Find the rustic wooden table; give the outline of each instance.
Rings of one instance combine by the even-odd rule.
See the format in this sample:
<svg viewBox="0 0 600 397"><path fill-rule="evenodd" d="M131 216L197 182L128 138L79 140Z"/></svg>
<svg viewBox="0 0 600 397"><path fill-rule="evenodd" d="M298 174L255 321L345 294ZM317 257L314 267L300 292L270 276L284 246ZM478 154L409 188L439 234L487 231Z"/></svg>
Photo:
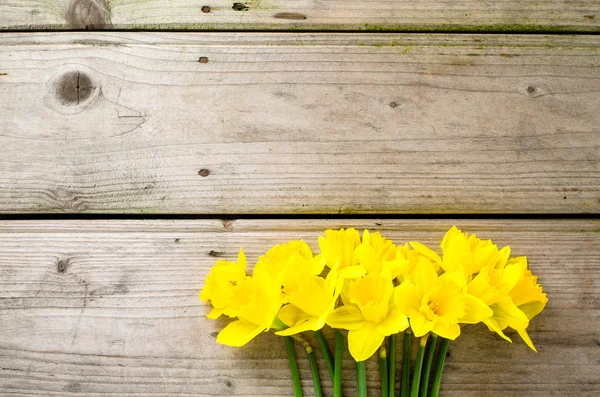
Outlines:
<svg viewBox="0 0 600 397"><path fill-rule="evenodd" d="M216 345L214 335L224 324L205 320L206 308L196 297L206 273L216 258L234 259L242 245L251 261L277 242L301 237L313 244L323 229L347 226L380 230L399 243L415 238L434 245L453 224L526 255L550 299L546 310L532 322L530 333L540 352L532 353L523 342L509 345L483 327L469 327L451 347L442 390L443 396L600 396L600 139L600 2L592 0L478 1L239 0L0 0L0 396L291 396L292 390L283 340L265 334L242 350ZM371 397L379 395L377 362L366 365ZM356 393L350 355L344 361L346 397ZM299 360L306 396L312 395L307 361ZM331 396L331 385L322 367L325 394Z"/></svg>

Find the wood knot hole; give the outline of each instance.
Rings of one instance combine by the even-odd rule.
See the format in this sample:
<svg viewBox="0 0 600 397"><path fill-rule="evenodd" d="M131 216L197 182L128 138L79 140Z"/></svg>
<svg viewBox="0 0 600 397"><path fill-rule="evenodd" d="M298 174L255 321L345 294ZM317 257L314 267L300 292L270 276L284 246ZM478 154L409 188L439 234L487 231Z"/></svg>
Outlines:
<svg viewBox="0 0 600 397"><path fill-rule="evenodd" d="M57 265L57 272L60 273L65 273L67 269L68 265L68 262L65 260L59 260L58 264Z"/></svg>
<svg viewBox="0 0 600 397"><path fill-rule="evenodd" d="M209 60L208 57L200 57L198 61L200 63L208 63Z"/></svg>
<svg viewBox="0 0 600 397"><path fill-rule="evenodd" d="M534 93L535 91L535 87L531 86L528 86L526 90L527 90L528 93Z"/></svg>
<svg viewBox="0 0 600 397"><path fill-rule="evenodd" d="M202 169L198 171L198 175L200 175L202 177L206 177L210 175L210 170L206 169Z"/></svg>
<svg viewBox="0 0 600 397"><path fill-rule="evenodd" d="M202 12L205 13L210 13L211 9L209 6L203 6L201 9Z"/></svg>
<svg viewBox="0 0 600 397"><path fill-rule="evenodd" d="M56 83L56 95L58 102L64 106L76 106L90 99L95 88L89 76L83 72L77 71L70 71L60 76Z"/></svg>
<svg viewBox="0 0 600 397"><path fill-rule="evenodd" d="M106 28L111 26L110 8L108 4L107 0L74 0L66 11L65 18L71 27L77 29L93 30Z"/></svg>
<svg viewBox="0 0 600 397"><path fill-rule="evenodd" d="M391 108L394 108L398 106L396 102L390 102L389 105Z"/></svg>
<svg viewBox="0 0 600 397"><path fill-rule="evenodd" d="M232 9L236 11L246 11L250 8L243 3L233 3Z"/></svg>

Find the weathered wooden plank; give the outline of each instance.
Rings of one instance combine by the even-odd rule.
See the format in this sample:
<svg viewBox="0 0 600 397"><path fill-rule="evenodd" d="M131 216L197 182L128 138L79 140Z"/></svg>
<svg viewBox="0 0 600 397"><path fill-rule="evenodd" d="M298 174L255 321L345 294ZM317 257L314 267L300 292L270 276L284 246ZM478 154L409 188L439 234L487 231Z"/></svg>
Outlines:
<svg viewBox="0 0 600 397"><path fill-rule="evenodd" d="M462 336L451 344L443 390L443 396L597 396L600 391L600 220L511 221L453 220L426 221L386 220L254 220L218 221L179 220L175 221L2 221L0 227L0 396L109 396L185 396L281 396L292 395L283 341L265 333L241 350L217 345L213 334L224 325L205 319L206 308L197 298L201 283L216 258L235 259L238 249L243 246L251 263L273 244L302 237L316 250L316 237L327 227L353 226L380 230L399 244L414 238L436 247L447 228L454 224L503 245L511 245L513 255L528 255L530 267L538 276L550 299L546 310L531 323L531 334L540 353L531 352L523 343L508 344L482 327L466 326ZM370 396L378 396L378 369L375 362L368 362ZM354 395L352 360L348 356L344 362L346 395ZM304 354L299 354L306 395L312 395ZM323 370L326 395L331 396L331 384Z"/></svg>
<svg viewBox="0 0 600 397"><path fill-rule="evenodd" d="M579 31L596 32L600 30L600 5L594 0L543 0L532 2L523 0L471 1L430 1L410 0L404 1L376 0L370 1L348 0L343 1L325 0L253 0L249 1L217 0L41 0L4 0L0 5L0 29L236 29L304 29L329 30L462 31Z"/></svg>
<svg viewBox="0 0 600 397"><path fill-rule="evenodd" d="M125 33L42 33L36 34L4 34L0 49L0 171L0 212L207 213L473 213L597 213L600 209L600 67L600 36L547 36L347 34Z"/></svg>

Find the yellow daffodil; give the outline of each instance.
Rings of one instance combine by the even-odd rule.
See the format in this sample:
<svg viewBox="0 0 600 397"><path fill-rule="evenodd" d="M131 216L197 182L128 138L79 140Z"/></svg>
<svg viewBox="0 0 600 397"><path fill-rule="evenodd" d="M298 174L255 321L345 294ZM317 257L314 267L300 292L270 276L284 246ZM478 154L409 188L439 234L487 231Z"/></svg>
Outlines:
<svg viewBox="0 0 600 397"><path fill-rule="evenodd" d="M548 300L546 294L542 292L542 287L537 282L537 278L527 268L527 261L525 257L518 257L509 260L499 276L495 281L497 288L503 292L502 297L490 306L493 311L493 316L485 322L488 327L510 341L501 331L508 327L515 329L528 346L533 350L537 352L526 330L529 325L529 321L543 310Z"/></svg>
<svg viewBox="0 0 600 397"><path fill-rule="evenodd" d="M321 277L306 275L298 277L298 280L293 289L284 287L286 301L290 303L282 307L278 315L279 319L290 328L275 333L278 335L284 336L291 335L310 330L315 331L321 329L325 324L327 318L334 308L344 280L338 277L336 270L331 270L325 279Z"/></svg>
<svg viewBox="0 0 600 397"><path fill-rule="evenodd" d="M294 261L304 261L305 271L313 275L318 275L322 272L325 265L325 261L323 256L318 256L314 257L310 248L303 240L292 240L285 244L277 245L272 248L259 258L258 264L265 267L268 272L274 277L285 274L289 264Z"/></svg>
<svg viewBox="0 0 600 397"><path fill-rule="evenodd" d="M383 275L369 274L363 277L351 282L348 294L349 303L334 310L327 318L327 322L331 327L349 330L348 337L350 353L356 361L363 361L372 356L382 343L385 337L402 331L408 327L408 321L405 315L393 305L392 297L394 291L392 279Z"/></svg>
<svg viewBox="0 0 600 397"><path fill-rule="evenodd" d="M266 267L257 265L254 269L252 277L248 277L244 279L235 291L233 299L238 304L240 309L237 314L238 319L227 325L217 336L217 342L222 344L239 347L245 345L252 339L262 332L269 330L273 325L282 303L281 298L281 281L272 275Z"/></svg>
<svg viewBox="0 0 600 397"><path fill-rule="evenodd" d="M320 250L328 267L333 270L337 270L340 277L347 278L355 278L360 277L366 273L364 266L356 264L354 260L354 252L361 242L359 233L352 227L347 229L333 230L325 230L325 236L319 236L319 244Z"/></svg>
<svg viewBox="0 0 600 397"><path fill-rule="evenodd" d="M240 249L237 263L229 261L218 260L209 273L206 278L205 284L200 294L200 299L205 302L210 301L213 308L207 315L208 318L215 319L224 314L233 317L237 316L239 309L234 303L235 292L239 284L243 282L247 277L246 272L246 259L243 250Z"/></svg>
<svg viewBox="0 0 600 397"><path fill-rule="evenodd" d="M396 287L394 297L397 306L403 314L410 318L410 327L417 338L431 332L448 339L456 339L460 334L460 328L459 323L475 324L491 316L492 312L482 301L466 292L466 288L458 276L448 273L438 276L433 263L422 255L417 262L415 281L405 280L400 286Z"/></svg>
<svg viewBox="0 0 600 397"><path fill-rule="evenodd" d="M464 233L454 225L446 234L443 239L441 245L443 256L441 264L442 268L447 272L461 271L464 275L467 283L472 279L473 275L479 273L484 267L495 268L501 268L505 265L510 253L510 247L505 247L501 250L489 240L481 240L474 234Z"/></svg>
<svg viewBox="0 0 600 397"><path fill-rule="evenodd" d="M384 265L385 264L391 265L390 262L393 262L396 258L396 245L389 240L385 239L381 234L377 232L371 234L367 229L363 233L362 242L355 248L352 259L352 265L362 265L368 273L379 273Z"/></svg>

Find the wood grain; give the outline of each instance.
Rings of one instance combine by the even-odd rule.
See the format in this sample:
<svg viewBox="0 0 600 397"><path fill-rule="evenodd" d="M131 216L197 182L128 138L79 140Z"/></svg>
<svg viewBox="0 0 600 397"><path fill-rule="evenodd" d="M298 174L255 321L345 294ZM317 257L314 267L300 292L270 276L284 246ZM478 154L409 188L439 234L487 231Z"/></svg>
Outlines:
<svg viewBox="0 0 600 397"><path fill-rule="evenodd" d="M2 221L0 227L0 395L5 396L199 396L292 396L283 340L265 333L241 350L217 345L213 336L225 323L209 321L204 316L208 309L196 298L205 275L217 258L232 259L243 246L251 263L273 244L303 237L313 248L322 229L349 226L379 230L399 244L415 238L436 248L446 230L454 224L502 246L510 245L514 255L528 255L530 267L538 277L550 299L546 310L531 323L531 335L540 353L531 352L523 342L509 344L480 326L467 326L459 340L451 344L442 396L598 396L600 389L600 220L511 221L459 220L371 220L293 220L61 221ZM356 395L352 361L348 355L345 360L344 385L347 396ZM378 368L375 361L367 363L370 396L378 396ZM305 355L298 349L305 395L312 395ZM320 361L326 396L332 396L331 384Z"/></svg>
<svg viewBox="0 0 600 397"><path fill-rule="evenodd" d="M0 29L25 29L29 30L50 29L200 29L204 30L225 29L244 30L263 29L347 30L442 31L539 31L556 32L561 31L598 32L600 28L600 4L593 0L544 0L536 1L514 0L478 1L427 1L413 0L401 1L379 0L366 1L358 0L249 0L55 0L3 0L0 4Z"/></svg>
<svg viewBox="0 0 600 397"><path fill-rule="evenodd" d="M0 212L179 213L597 213L600 209L600 36L407 35L383 34L78 33L6 34L0 45Z"/></svg>

